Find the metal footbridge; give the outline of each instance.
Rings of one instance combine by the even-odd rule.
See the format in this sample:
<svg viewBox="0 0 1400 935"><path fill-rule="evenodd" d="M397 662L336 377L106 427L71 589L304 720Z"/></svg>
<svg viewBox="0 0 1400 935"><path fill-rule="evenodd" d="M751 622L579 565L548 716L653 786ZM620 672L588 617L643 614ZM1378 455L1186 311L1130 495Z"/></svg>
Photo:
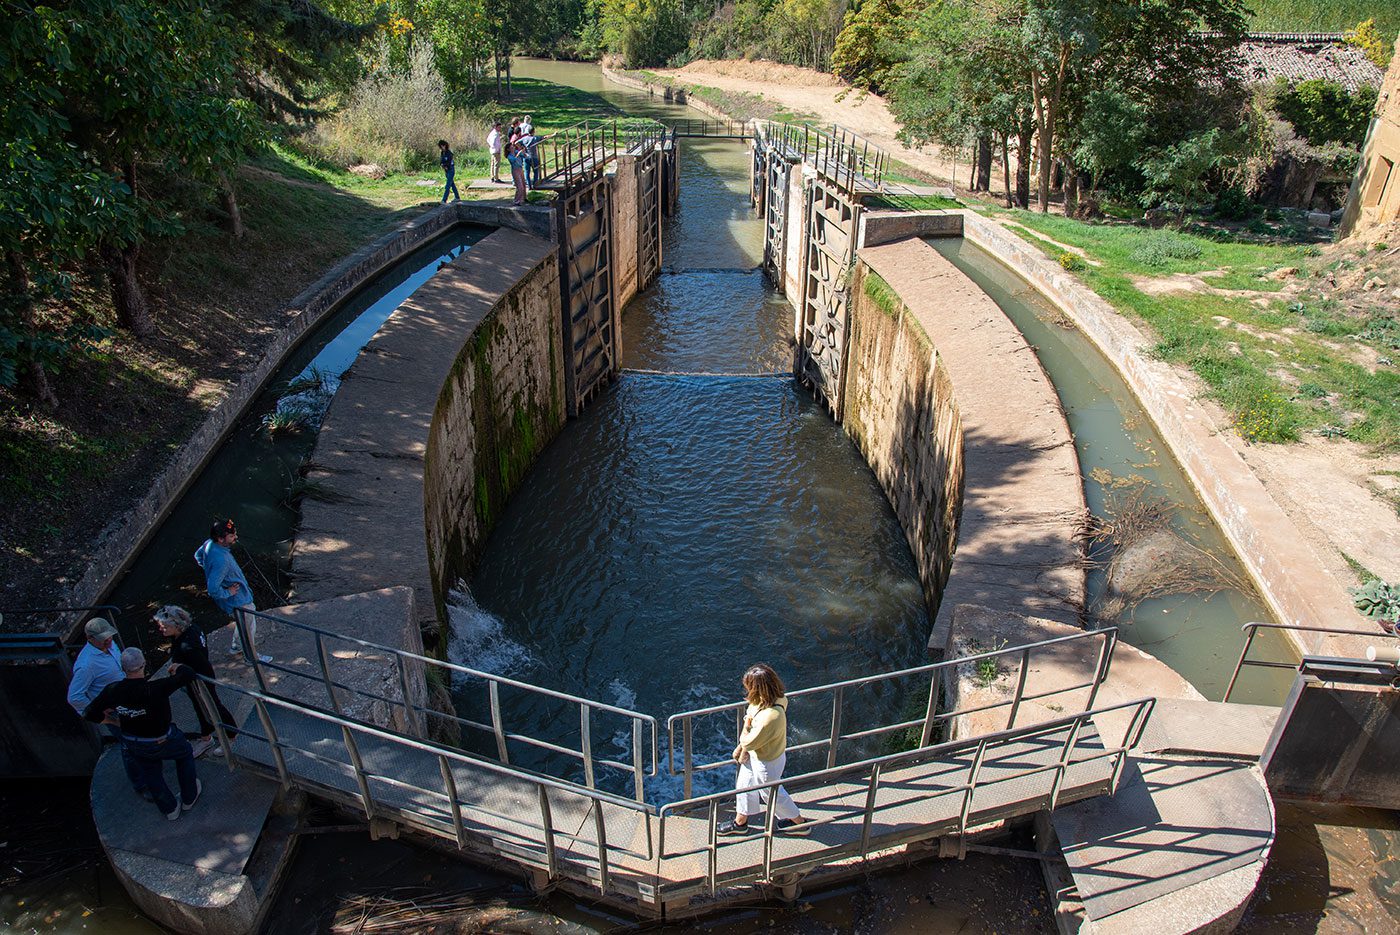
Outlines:
<svg viewBox="0 0 1400 935"><path fill-rule="evenodd" d="M385 822L453 843L466 853L528 872L539 886L555 885L647 915L678 915L791 888L806 875L864 871L881 858L901 855L907 845L965 835L973 828L1113 792L1153 707L1149 699L1095 708L1097 690L1107 676L1117 632L1102 630L791 692L790 763L808 764L782 780L802 809L809 833L798 837L775 830L772 795L760 831L736 838L718 836L718 824L732 813L732 761L699 752L729 749L742 706L726 705L676 714L667 720L663 765L657 719L648 715L284 620L265 618L259 627L279 626L279 646L294 633L298 650L266 665L246 656L253 686L212 681L242 723L230 742L228 723L216 726L231 769L247 770ZM1020 678L1010 698L945 710L938 702L957 667L1020 663ZM1089 671L1069 685L1036 685L1036 660L1086 643L1098 644ZM916 698L918 713L876 723L848 723L845 700L855 690L867 696ZM1005 715L1005 729L965 739L940 741L957 718ZM450 685L460 713L413 700L418 679ZM1068 713L1052 721L1024 724L1023 702L1051 698ZM510 724L509 711L530 709L545 727L528 734ZM371 690L353 673L368 664L382 673ZM664 801L666 789L678 790L678 801ZM373 711L376 723L351 713Z"/></svg>

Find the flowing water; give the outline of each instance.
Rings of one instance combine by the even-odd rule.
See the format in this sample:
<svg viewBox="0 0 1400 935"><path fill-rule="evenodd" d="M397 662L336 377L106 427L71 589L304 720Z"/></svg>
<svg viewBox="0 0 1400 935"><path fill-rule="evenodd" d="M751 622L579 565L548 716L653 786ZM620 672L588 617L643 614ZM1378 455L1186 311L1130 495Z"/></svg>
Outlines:
<svg viewBox="0 0 1400 935"><path fill-rule="evenodd" d="M748 204L748 156L741 142L682 142L679 212L665 224L660 280L623 311L623 376L548 446L503 514L470 586L453 607L454 658L468 665L504 664L514 678L631 707L655 717L739 699L739 676L751 661L769 661L792 686L810 685L914 665L924 660L929 625L911 555L892 511L854 444L791 375L791 309L765 285L761 272L762 228ZM849 729L904 707L898 692L868 692L846 704ZM625 110L663 117L693 113L642 94L594 87ZM515 728L551 738L551 708L521 702L507 706L506 717ZM593 66L529 62L520 72L556 81L600 74ZM829 726L829 712L793 709L795 735ZM733 736L716 731L702 737L703 754L721 759L732 749ZM678 798L675 783L649 782L652 801ZM716 785L732 784L732 775L710 774Z"/></svg>

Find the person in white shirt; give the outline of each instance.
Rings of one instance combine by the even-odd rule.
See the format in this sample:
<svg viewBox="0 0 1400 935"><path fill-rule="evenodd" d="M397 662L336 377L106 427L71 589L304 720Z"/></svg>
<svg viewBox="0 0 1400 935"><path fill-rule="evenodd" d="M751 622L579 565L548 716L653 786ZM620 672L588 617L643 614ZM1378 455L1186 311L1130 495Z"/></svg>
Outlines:
<svg viewBox="0 0 1400 935"><path fill-rule="evenodd" d="M490 157L490 178L492 182L500 184L504 182L499 177L499 172L504 143L502 132L502 125L500 121L495 121L486 141Z"/></svg>
<svg viewBox="0 0 1400 935"><path fill-rule="evenodd" d="M126 678L120 663L121 648L116 645L117 630L109 620L98 616L85 624L86 642L75 661L66 699L81 718L91 703L106 686ZM120 733L114 726L106 725L107 732L117 738L126 774L136 793L146 799L150 795L143 778L124 745L120 743Z"/></svg>
<svg viewBox="0 0 1400 935"><path fill-rule="evenodd" d="M521 129L524 135L533 135L534 129L531 116L527 114L523 118L521 124Z"/></svg>

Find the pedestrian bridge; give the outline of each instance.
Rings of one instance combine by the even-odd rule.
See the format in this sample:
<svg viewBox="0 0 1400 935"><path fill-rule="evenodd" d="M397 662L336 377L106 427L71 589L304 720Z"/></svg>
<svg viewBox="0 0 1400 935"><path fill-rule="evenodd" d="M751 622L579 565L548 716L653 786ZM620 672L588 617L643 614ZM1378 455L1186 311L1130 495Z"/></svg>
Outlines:
<svg viewBox="0 0 1400 935"><path fill-rule="evenodd" d="M278 626L280 647L292 637L302 644L268 665L247 658L253 685L215 682L233 709L247 712L228 757L229 769L249 771L384 822L447 841L478 857L514 865L543 886L556 885L648 915L679 915L794 887L801 878L864 871L884 857L903 857L908 846L963 836L977 828L1113 793L1154 709L1151 698L1096 706L1099 689L1109 673L1117 632L1106 629L790 692L794 711L818 716L825 730L791 730L790 761L816 764L782 780L804 811L808 835L775 832L771 796L761 832L720 838L716 826L733 811L727 759L707 759L697 752L698 739L732 735L741 704L678 713L667 720L663 761L659 723L650 716L274 617L258 627ZM1014 663L1020 675L1009 697L947 710L938 703L956 673ZM918 688L919 716L858 725L843 719L847 691L871 692L900 685ZM503 692L558 706L566 730L548 737L527 735L509 722ZM433 668L462 697L481 696L481 719L413 702L412 682ZM1074 651L1089 664L1066 684L1045 684L1039 662ZM973 717L1004 719L1004 730L939 742ZM349 673L370 658L394 673L373 691ZM600 756L591 738L600 731L628 739L623 757ZM1026 724L1024 701L1062 707L1063 717ZM367 701L392 728L349 714ZM457 731L462 747L435 741L446 728ZM682 790L680 800L660 802L662 785ZM721 791L695 792L713 774Z"/></svg>

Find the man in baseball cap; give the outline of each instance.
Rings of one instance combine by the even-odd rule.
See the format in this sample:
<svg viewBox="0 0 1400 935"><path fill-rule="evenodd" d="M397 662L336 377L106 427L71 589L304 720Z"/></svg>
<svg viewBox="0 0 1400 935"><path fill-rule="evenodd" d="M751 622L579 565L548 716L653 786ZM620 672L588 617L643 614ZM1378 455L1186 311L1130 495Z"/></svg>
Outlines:
<svg viewBox="0 0 1400 935"><path fill-rule="evenodd" d="M95 698L107 685L120 681L125 677L120 660L121 649L116 643L117 630L111 621L103 617L95 617L84 624L86 642L75 661L66 700L81 717ZM143 797L150 797L144 778L124 746L121 753L125 770L134 790ZM120 741L119 731L113 725L104 725L108 733Z"/></svg>

